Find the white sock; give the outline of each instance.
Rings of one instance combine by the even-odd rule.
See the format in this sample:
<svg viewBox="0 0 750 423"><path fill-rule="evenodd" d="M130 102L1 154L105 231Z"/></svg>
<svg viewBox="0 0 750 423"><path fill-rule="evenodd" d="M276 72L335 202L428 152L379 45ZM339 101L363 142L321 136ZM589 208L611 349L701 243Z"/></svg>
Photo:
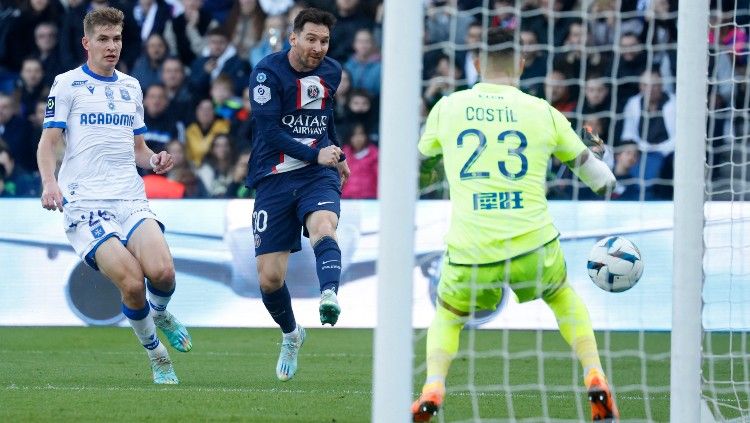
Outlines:
<svg viewBox="0 0 750 423"><path fill-rule="evenodd" d="M151 281L147 281L148 300L153 311L154 317L158 317L164 314L167 306L171 299L171 297L174 292L174 288L169 292L165 292L158 289L153 286Z"/></svg>
<svg viewBox="0 0 750 423"><path fill-rule="evenodd" d="M140 342L147 351L150 358L167 355L167 350L161 343L156 333L156 328L153 319L149 314L150 307L147 303L144 308L140 310L134 310L129 308L123 304L123 311Z"/></svg>

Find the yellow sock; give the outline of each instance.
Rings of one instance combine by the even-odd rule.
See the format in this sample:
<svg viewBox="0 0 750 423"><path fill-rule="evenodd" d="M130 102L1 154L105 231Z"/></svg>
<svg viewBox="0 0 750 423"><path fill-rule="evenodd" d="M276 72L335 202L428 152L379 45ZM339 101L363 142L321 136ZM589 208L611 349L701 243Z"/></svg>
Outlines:
<svg viewBox="0 0 750 423"><path fill-rule="evenodd" d="M544 299L555 315L557 320L561 335L574 351L584 370L584 376L594 369L603 374L599 355L588 311L584 303L571 287L566 285L551 296Z"/></svg>
<svg viewBox="0 0 750 423"><path fill-rule="evenodd" d="M425 386L438 382L444 384L450 365L458 350L459 342L460 332L465 322L465 318L458 316L452 312L438 305L436 308L436 313L428 330L426 347L427 375Z"/></svg>

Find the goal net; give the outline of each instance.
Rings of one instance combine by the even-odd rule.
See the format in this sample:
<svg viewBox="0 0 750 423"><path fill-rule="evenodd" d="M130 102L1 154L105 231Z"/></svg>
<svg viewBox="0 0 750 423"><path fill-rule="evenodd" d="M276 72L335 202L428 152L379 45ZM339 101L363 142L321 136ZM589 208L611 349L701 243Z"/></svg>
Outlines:
<svg viewBox="0 0 750 423"><path fill-rule="evenodd" d="M604 158L617 177L617 189L605 198L597 198L564 164L551 160L547 172L547 195L566 261L568 282L586 304L595 333L602 366L608 378L624 421L670 421L670 381L672 309L673 240L681 238L673 231L675 146L688 140L677 139L677 2L665 0L635 1L617 0L431 1L425 7L422 103L426 114L441 97L471 86L480 78L471 63L486 50L487 28L498 26L513 29L517 46L525 59L520 89L547 100L567 116L576 132L590 126L610 147ZM744 0L715 3L701 2L711 15L701 53L708 45L708 92L693 107L707 107L705 135L691 146L705 152L705 192L696 193L704 200L702 320L698 315L674 316L680 319L701 319L703 344L694 346L701 356L701 373L694 378L703 421L750 420L750 339L750 208L745 201L750 197L750 93L748 89L748 6ZM461 334L459 348L448 374L446 400L437 421L590 421L591 415L581 364L559 332L554 313L540 300L521 304L507 288L497 311L473 314ZM592 283L586 268L587 255L596 241L610 235L625 237L639 248L646 266L642 279L633 289L620 293L605 292ZM449 191L440 159L421 160L419 184L421 199L447 200ZM415 339L414 396L418 396L426 376L425 343L431 316L413 316L417 331ZM421 295L433 295L443 266L439 259L421 266L432 288L428 293L415 287L415 303Z"/></svg>
<svg viewBox="0 0 750 423"><path fill-rule="evenodd" d="M705 413L718 421L750 421L750 340L747 333L750 328L750 202L750 135L750 100L748 60L748 36L750 32L750 12L747 1L725 1L711 6L709 18L708 75L708 113L706 137L704 252L703 321L701 392Z"/></svg>

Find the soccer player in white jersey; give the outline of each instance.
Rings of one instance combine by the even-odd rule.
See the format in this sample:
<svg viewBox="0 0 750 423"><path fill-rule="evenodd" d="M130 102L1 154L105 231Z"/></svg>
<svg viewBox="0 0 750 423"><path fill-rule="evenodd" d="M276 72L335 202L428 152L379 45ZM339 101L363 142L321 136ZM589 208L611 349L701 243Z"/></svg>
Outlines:
<svg viewBox="0 0 750 423"><path fill-rule="evenodd" d="M178 384L168 352L155 333L158 326L178 351L187 352L192 348L191 339L185 327L165 309L175 289L175 275L172 257L162 233L163 226L149 208L142 179L137 173L136 165L160 174L167 172L174 164L171 156L165 152L155 153L146 146L143 135L146 130L143 118L142 92L138 80L115 70L122 48L123 12L113 8L104 8L90 11L84 18L84 36L81 42L88 53L87 62L82 66L57 76L50 92L37 157L43 184L42 205L45 209L63 211L66 234L74 249L86 263L105 274L119 288L122 299L122 310L148 354L155 384ZM56 160L55 147L64 137L65 153L59 173L59 182L55 176ZM148 300L144 287L144 276L147 280Z"/></svg>
<svg viewBox="0 0 750 423"><path fill-rule="evenodd" d="M448 369L458 350L460 331L467 318L477 309L495 309L503 292L497 281L508 283L521 303L541 298L555 314L561 334L574 351L584 370L584 383L588 391L594 421L618 420L619 414L602 368L594 334L586 306L567 281L566 267L559 241L559 234L548 211L544 188L547 167L551 154L567 164L581 180L601 195L614 187L615 179L611 171L597 156L603 152L602 141L588 131L584 140L590 143L591 151L572 129L566 118L544 100L525 94L516 88L524 60L516 58L513 32L493 27L487 34L488 53L482 76L485 81L441 99L430 112L418 148L426 156L442 155L450 190L452 214L447 240L447 251L439 284L436 312L427 335L427 376L420 398L412 404L413 421L429 421L443 403Z"/></svg>

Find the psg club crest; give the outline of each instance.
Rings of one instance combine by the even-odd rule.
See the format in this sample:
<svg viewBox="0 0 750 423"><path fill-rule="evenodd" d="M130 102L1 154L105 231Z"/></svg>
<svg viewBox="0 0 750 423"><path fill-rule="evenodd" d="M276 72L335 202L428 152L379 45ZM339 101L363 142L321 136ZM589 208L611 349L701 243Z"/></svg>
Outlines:
<svg viewBox="0 0 750 423"><path fill-rule="evenodd" d="M262 105L266 103L271 100L271 95L270 88L262 84L259 84L254 88L253 93L253 97L254 101Z"/></svg>
<svg viewBox="0 0 750 423"><path fill-rule="evenodd" d="M128 91L124 88L120 88L120 92L121 98L126 101L132 100L131 99L131 98Z"/></svg>
<svg viewBox="0 0 750 423"><path fill-rule="evenodd" d="M254 237L255 244L255 248L259 248L261 244L261 238L259 234L255 234Z"/></svg>
<svg viewBox="0 0 750 423"><path fill-rule="evenodd" d="M307 96L311 99L317 99L320 93L318 86L314 85L309 85L307 89Z"/></svg>

